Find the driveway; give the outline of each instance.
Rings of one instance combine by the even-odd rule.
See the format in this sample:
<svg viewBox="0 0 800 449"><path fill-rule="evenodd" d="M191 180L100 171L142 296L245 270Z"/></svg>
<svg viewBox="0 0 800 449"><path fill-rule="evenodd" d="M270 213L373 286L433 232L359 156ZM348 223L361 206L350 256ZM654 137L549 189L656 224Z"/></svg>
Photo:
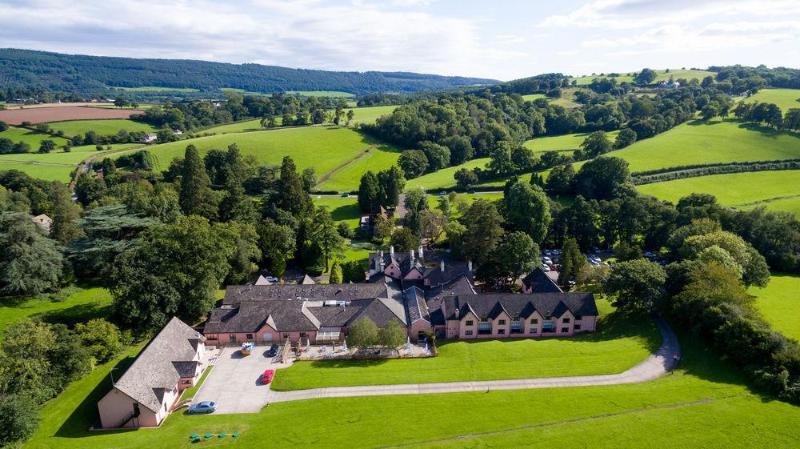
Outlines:
<svg viewBox="0 0 800 449"><path fill-rule="evenodd" d="M224 347L212 370L195 396L192 402L197 402L210 400L217 403L216 414L245 413L257 413L268 403L269 386L260 384L258 380L261 374L268 368L274 369L282 365L274 363L263 355L269 346L256 346L251 355L245 357L241 355L238 347Z"/></svg>
<svg viewBox="0 0 800 449"><path fill-rule="evenodd" d="M656 318L656 323L663 339L662 344L658 351L639 364L620 374L504 380L388 385L361 386L351 387L335 387L290 391L269 391L269 402L281 402L336 397L449 393L456 392L484 392L500 390L533 389L624 384L644 382L656 379L665 375L677 366L681 355L679 343L673 331L663 319Z"/></svg>

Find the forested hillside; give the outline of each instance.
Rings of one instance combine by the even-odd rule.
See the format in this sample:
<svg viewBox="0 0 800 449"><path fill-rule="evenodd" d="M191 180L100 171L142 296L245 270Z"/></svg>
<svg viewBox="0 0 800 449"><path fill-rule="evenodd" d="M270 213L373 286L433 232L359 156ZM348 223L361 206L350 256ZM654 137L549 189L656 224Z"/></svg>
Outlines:
<svg viewBox="0 0 800 449"><path fill-rule="evenodd" d="M113 87L131 88L152 87L184 89L183 95L192 94L187 89L203 92L218 91L223 87L262 93L293 91L340 91L355 94L365 94L379 92L412 92L484 84L496 84L494 80L421 74L402 72L341 72L300 69L254 64L234 64L189 60L142 59L63 54L14 49L0 49L0 84L7 90L23 92L32 89L90 95L110 92Z"/></svg>

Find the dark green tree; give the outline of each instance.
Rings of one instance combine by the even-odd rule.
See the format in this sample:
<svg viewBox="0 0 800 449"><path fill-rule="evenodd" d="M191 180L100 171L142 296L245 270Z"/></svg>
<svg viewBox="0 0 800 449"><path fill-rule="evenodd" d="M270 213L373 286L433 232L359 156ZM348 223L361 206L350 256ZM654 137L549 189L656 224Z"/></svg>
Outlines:
<svg viewBox="0 0 800 449"><path fill-rule="evenodd" d="M527 233L536 243L542 242L547 233L551 220L549 201L545 193L541 188L522 181L516 181L509 189L504 198L507 224L513 229Z"/></svg>
<svg viewBox="0 0 800 449"><path fill-rule="evenodd" d="M360 210L364 213L373 213L377 211L380 205L380 187L378 178L372 171L368 171L362 175L360 182L358 194L358 201Z"/></svg>
<svg viewBox="0 0 800 449"><path fill-rule="evenodd" d="M25 213L0 213L0 295L34 295L57 288L62 278L63 257L56 242L46 237L42 233Z"/></svg>
<svg viewBox="0 0 800 449"><path fill-rule="evenodd" d="M460 221L465 227L462 237L463 253L467 258L479 265L486 261L499 242L504 232L502 227L503 223L503 218L493 204L483 199L477 199L466 211Z"/></svg>
<svg viewBox="0 0 800 449"><path fill-rule="evenodd" d="M638 259L616 263L603 283L603 289L606 294L614 297L614 305L621 310L638 313L650 313L656 309L665 293L666 273L664 269L656 263L643 259Z"/></svg>
<svg viewBox="0 0 800 449"><path fill-rule="evenodd" d="M581 269L586 263L586 259L581 252L576 240L573 238L567 238L564 243L560 259L560 268L558 280L559 284L567 286L570 280L572 281L576 279Z"/></svg>
<svg viewBox="0 0 800 449"><path fill-rule="evenodd" d="M199 155L198 151L194 145L189 145L186 149L182 168L179 201L183 213L187 215L199 215L208 218L212 218L216 216L217 208L216 202L210 186L210 180L202 160Z"/></svg>

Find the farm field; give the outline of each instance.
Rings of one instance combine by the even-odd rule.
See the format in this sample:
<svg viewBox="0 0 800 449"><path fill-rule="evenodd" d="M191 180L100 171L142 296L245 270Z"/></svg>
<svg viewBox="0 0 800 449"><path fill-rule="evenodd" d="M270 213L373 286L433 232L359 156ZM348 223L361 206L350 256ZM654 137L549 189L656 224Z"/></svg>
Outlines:
<svg viewBox="0 0 800 449"><path fill-rule="evenodd" d="M262 130L261 123L261 119L251 119L215 126L198 131L198 133L222 134L242 132ZM280 122L280 117L278 117L278 122Z"/></svg>
<svg viewBox="0 0 800 449"><path fill-rule="evenodd" d="M792 196L796 197L800 195L798 188L800 184L800 170L782 170L780 171L768 171L713 175L681 179L637 186L639 192L676 203L679 199L692 193L708 193L717 197L718 201L722 204L734 207L751 206L758 202L769 208L771 204L767 200Z"/></svg>
<svg viewBox="0 0 800 449"><path fill-rule="evenodd" d="M158 86L147 86L133 87L111 86L107 86L112 89L133 92L197 92L201 91L199 89L189 88L166 87Z"/></svg>
<svg viewBox="0 0 800 449"><path fill-rule="evenodd" d="M98 152L94 145L73 147L71 152L65 153L60 149L48 154L39 154L34 152L22 154L14 154L0 155L0 170L8 170L13 169L22 171L33 177L50 181L54 180L68 182L71 173L81 161L92 156L102 156L106 151ZM138 144L117 144L111 146L112 150L132 149L142 146Z"/></svg>
<svg viewBox="0 0 800 449"><path fill-rule="evenodd" d="M683 354L680 368L672 374L651 382L612 386L430 395L324 399L273 404L256 414L189 416L178 413L171 415L160 428L123 432L88 432L97 417L96 401L111 387L109 374L114 367L118 372L128 364L138 348L132 348L112 362L100 366L87 376L73 383L60 395L46 404L41 414L41 425L30 441L23 446L28 449L99 449L103 448L130 449L145 447L156 449L187 449L194 446L188 438L193 433L242 432L237 441L229 437L211 442L214 447L256 447L268 439L273 447L289 448L384 447L552 447L569 440L569 447L615 448L626 447L667 447L676 448L721 447L751 447L796 448L796 424L800 418L800 408L758 396L746 388L741 377L690 338L682 338ZM420 410L436 410L440 425L433 426L420 416Z"/></svg>
<svg viewBox="0 0 800 449"><path fill-rule="evenodd" d="M661 338L653 323L647 320L634 323L612 314L601 318L597 333L565 338L476 341L456 341L440 344L438 357L419 359L400 359L381 361L330 361L296 362L289 368L281 370L272 385L273 389L282 391L337 386L346 386L506 379L619 373L628 369L647 358L649 354L660 346ZM610 308L607 304L598 304L606 310Z"/></svg>
<svg viewBox="0 0 800 449"><path fill-rule="evenodd" d="M484 168L489 161L489 158L478 158L466 162L457 166L453 166L430 173L424 175L407 181L406 186L406 190L419 187L427 190L452 189L456 187L456 182L453 175L459 170L463 168L472 169L478 167Z"/></svg>
<svg viewBox="0 0 800 449"><path fill-rule="evenodd" d="M54 106L52 107L36 107L20 109L16 109L0 110L0 121L4 121L11 125L17 125L26 121L34 124L68 120L124 119L128 119L131 115L143 113L141 110L129 109L111 109L99 107L77 106Z"/></svg>
<svg viewBox="0 0 800 449"><path fill-rule="evenodd" d="M0 336L9 325L27 318L57 314L66 317L78 315L89 315L94 316L99 315L102 310L110 306L111 302L111 296L108 290L101 288L82 289L78 288L68 288L57 294L54 294L55 298L51 299L46 296L41 298L29 298L16 301L7 298L0 301Z"/></svg>
<svg viewBox="0 0 800 449"><path fill-rule="evenodd" d="M800 89L761 89L755 94L743 100L748 103L753 102L760 102L773 103L780 107L784 115L790 108L800 108Z"/></svg>
<svg viewBox="0 0 800 449"><path fill-rule="evenodd" d="M717 73L703 70L692 70L672 69L668 72L665 70L655 70L656 74L655 82L667 80L672 76L675 80L682 78L687 80L696 79L700 81L707 76L715 76ZM605 77L602 75L597 75L588 75L574 78L577 82L578 85L589 85L593 79ZM620 76L615 78L618 83L624 82L632 82L632 77L627 74L629 73L620 73ZM608 73L604 76L607 77Z"/></svg>
<svg viewBox="0 0 800 449"><path fill-rule="evenodd" d="M397 154L393 147L377 143L352 129L318 126L225 134L198 138L152 146L147 149L158 158L158 170L166 169L171 161L175 158L183 157L186 147L191 144L195 145L202 155L211 149L225 149L228 145L236 143L244 155L254 155L259 163L279 165L285 155L291 156L300 170L310 167L315 168L320 184L318 188L330 188L330 185L349 190L357 189L362 172L350 168L349 164L358 164L360 158L375 158L370 167L373 170L381 170L391 165L392 157L377 157L370 153L382 153ZM323 176L335 170L337 171L323 181Z"/></svg>
<svg viewBox="0 0 800 449"><path fill-rule="evenodd" d="M6 131L0 132L0 138L6 138L16 142L22 141L29 144L31 148L31 151L36 151L38 148L42 140L51 140L58 146L62 146L67 143L66 139L59 137L51 136L47 134L34 131L25 128L10 126Z"/></svg>
<svg viewBox="0 0 800 449"><path fill-rule="evenodd" d="M129 132L156 132L155 128L148 124L125 119L106 119L102 120L73 120L47 123L52 130L59 131L63 131L66 136L82 135L91 130L100 136L105 136L114 135L123 129Z"/></svg>
<svg viewBox="0 0 800 449"><path fill-rule="evenodd" d="M788 275L771 275L769 284L765 288L751 287L748 292L756 297L755 306L773 326L777 330L789 337L800 341L800 302L797 295L800 290L800 277Z"/></svg>
<svg viewBox="0 0 800 449"><path fill-rule="evenodd" d="M762 202L745 205L738 207L740 209L746 210L762 206L766 207L772 211L782 211L791 213L800 218L800 195L786 198L773 199Z"/></svg>
<svg viewBox="0 0 800 449"><path fill-rule="evenodd" d="M354 112L354 117L351 124L368 123L374 123L379 117L390 114L399 106L372 106L370 107L365 107L351 108ZM347 113L348 109L344 111Z"/></svg>
<svg viewBox="0 0 800 449"><path fill-rule="evenodd" d="M352 93L340 91L287 91L286 94L293 95L298 95L308 97L323 97L346 98L351 98L356 96Z"/></svg>
<svg viewBox="0 0 800 449"><path fill-rule="evenodd" d="M571 152L580 148L581 145L590 133L576 133L557 136L543 136L528 140L523 145L536 153L540 153L548 151L562 151ZM614 141L619 132L618 131L606 132L606 134L609 140Z"/></svg>

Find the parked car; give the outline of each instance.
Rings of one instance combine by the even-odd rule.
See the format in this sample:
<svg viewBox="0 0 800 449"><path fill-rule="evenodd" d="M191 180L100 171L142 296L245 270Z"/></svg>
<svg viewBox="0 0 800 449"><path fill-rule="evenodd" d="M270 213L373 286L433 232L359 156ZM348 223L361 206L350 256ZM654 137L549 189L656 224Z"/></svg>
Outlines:
<svg viewBox="0 0 800 449"><path fill-rule="evenodd" d="M279 280L277 277L273 276L266 276L265 279L269 282L275 283L279 281Z"/></svg>
<svg viewBox="0 0 800 449"><path fill-rule="evenodd" d="M440 191L438 195L441 197L442 197L447 195L447 192L445 191Z"/></svg>
<svg viewBox="0 0 800 449"><path fill-rule="evenodd" d="M213 413L216 409L216 403L212 401L202 401L197 403L190 406L187 412L189 414L208 414Z"/></svg>
<svg viewBox="0 0 800 449"><path fill-rule="evenodd" d="M275 344L274 344L270 346L270 347L265 353L266 358L267 357L274 357L277 355L279 347Z"/></svg>
<svg viewBox="0 0 800 449"><path fill-rule="evenodd" d="M275 371L272 369L266 369L262 374L259 379L262 384L267 384L271 383L274 377Z"/></svg>
<svg viewBox="0 0 800 449"><path fill-rule="evenodd" d="M341 194L341 197L345 198L349 198L350 197L350 193L348 192L344 192L346 193Z"/></svg>
<svg viewBox="0 0 800 449"><path fill-rule="evenodd" d="M546 264L542 264L542 271L547 272L551 271L550 267Z"/></svg>
<svg viewBox="0 0 800 449"><path fill-rule="evenodd" d="M247 342L243 343L240 349L241 355L246 356L250 355L254 347L254 343L252 342Z"/></svg>

